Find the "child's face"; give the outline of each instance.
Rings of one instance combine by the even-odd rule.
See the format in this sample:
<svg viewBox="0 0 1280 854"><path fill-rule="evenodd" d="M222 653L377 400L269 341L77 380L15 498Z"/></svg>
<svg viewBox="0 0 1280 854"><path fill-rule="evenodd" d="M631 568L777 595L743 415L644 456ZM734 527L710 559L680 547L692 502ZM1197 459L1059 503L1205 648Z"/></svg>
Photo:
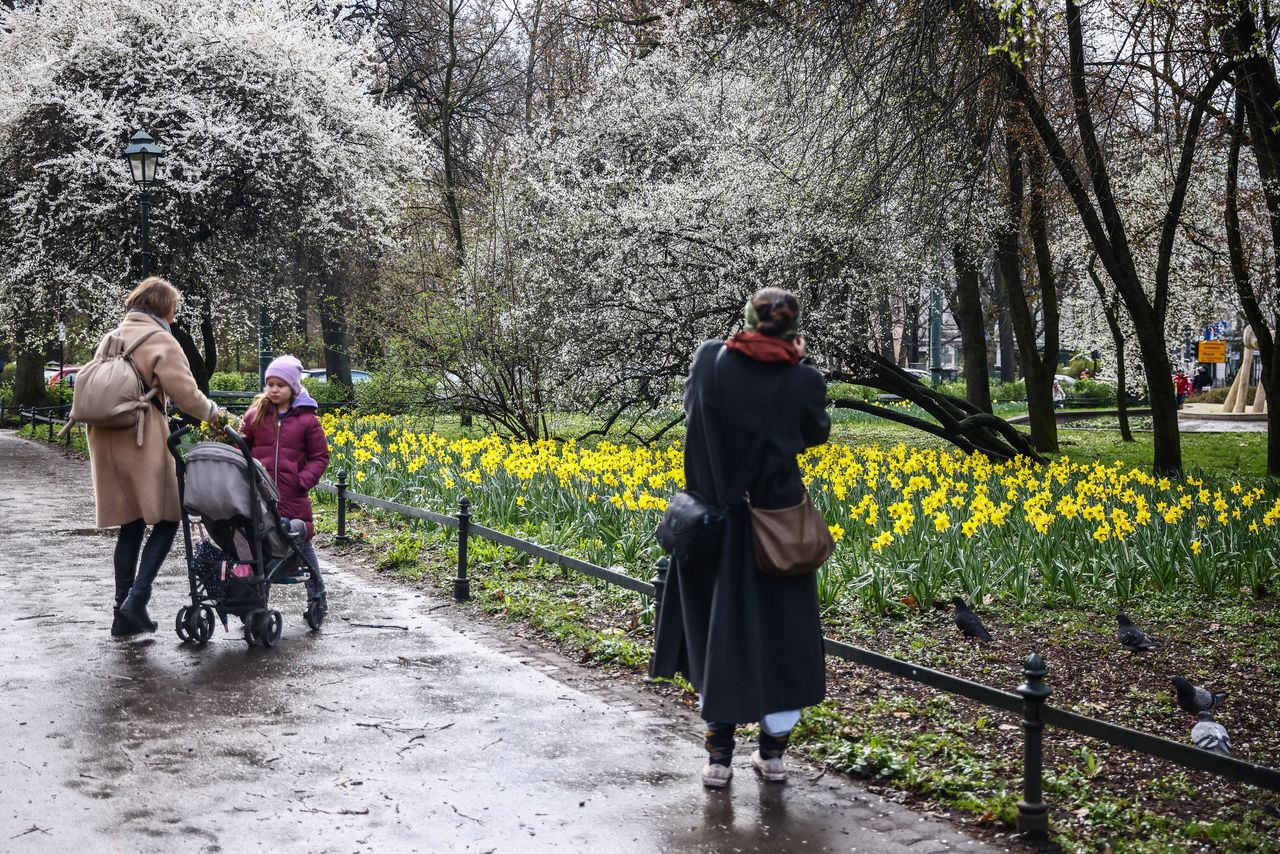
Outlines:
<svg viewBox="0 0 1280 854"><path fill-rule="evenodd" d="M283 381L274 377L266 379L265 391L268 400L276 407L287 405L291 402L292 394L292 389Z"/></svg>

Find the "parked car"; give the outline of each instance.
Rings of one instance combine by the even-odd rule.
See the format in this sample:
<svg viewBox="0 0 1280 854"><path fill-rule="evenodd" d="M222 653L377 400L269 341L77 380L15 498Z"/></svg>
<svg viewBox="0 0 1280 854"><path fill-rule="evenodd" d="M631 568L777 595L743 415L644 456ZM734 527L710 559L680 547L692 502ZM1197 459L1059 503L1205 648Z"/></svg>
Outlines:
<svg viewBox="0 0 1280 854"><path fill-rule="evenodd" d="M75 378L81 366L75 365L65 365L60 369L46 370L45 373L47 384L51 387L58 385L61 381L65 380L68 385L73 387L75 383Z"/></svg>
<svg viewBox="0 0 1280 854"><path fill-rule="evenodd" d="M327 382L327 370L323 368L314 368L310 369L305 369L302 373L303 378L309 378L314 379L320 382ZM372 379L372 375L366 371L354 369L350 371L351 377L353 383L367 381Z"/></svg>
<svg viewBox="0 0 1280 854"><path fill-rule="evenodd" d="M923 382L931 380L931 373L927 370L907 367L907 368L902 369L908 374Z"/></svg>

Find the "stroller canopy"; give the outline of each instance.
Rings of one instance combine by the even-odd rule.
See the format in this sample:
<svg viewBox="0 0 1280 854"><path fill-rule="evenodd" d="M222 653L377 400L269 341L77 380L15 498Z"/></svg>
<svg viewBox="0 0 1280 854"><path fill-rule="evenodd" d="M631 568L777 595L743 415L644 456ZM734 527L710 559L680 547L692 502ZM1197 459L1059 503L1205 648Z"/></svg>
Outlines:
<svg viewBox="0 0 1280 854"><path fill-rule="evenodd" d="M252 461L258 476L251 479L245 457L237 448L222 443L206 442L194 446L186 455L186 478L184 494L184 510L208 520L228 520L234 517L252 519L252 500L279 502L278 490L263 465L257 460ZM272 518L265 503L260 503L264 518Z"/></svg>

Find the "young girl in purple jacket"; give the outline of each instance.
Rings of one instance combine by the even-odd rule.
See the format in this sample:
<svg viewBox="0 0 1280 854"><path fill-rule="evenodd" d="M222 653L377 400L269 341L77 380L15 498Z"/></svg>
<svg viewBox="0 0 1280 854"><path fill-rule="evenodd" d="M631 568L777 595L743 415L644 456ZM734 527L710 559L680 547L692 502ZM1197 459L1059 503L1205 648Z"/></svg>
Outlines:
<svg viewBox="0 0 1280 854"><path fill-rule="evenodd" d="M327 467L329 455L326 437L316 412L318 404L301 385L302 363L294 356L284 355L272 360L265 373L265 390L254 399L244 418L242 434L254 457L262 463L275 482L280 495L278 507L281 517L305 523L306 535L301 547L311 566L319 568L311 540L314 535L313 512L308 493L320 480ZM308 583L308 602L324 601L323 581L317 571Z"/></svg>

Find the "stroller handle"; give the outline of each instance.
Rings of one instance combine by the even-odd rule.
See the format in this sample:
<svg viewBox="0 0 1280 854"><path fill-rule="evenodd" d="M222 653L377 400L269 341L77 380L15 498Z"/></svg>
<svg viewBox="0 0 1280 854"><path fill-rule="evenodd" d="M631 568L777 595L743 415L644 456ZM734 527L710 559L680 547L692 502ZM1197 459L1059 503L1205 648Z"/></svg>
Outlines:
<svg viewBox="0 0 1280 854"><path fill-rule="evenodd" d="M253 466L252 452L241 435L235 429L228 425L224 425L224 430L226 435L242 454L252 470ZM181 455L178 451L178 445L182 438L190 433L194 429L190 426L183 426L172 431L167 440L167 446L171 454L180 459Z"/></svg>
<svg viewBox="0 0 1280 854"><path fill-rule="evenodd" d="M176 453L178 444L184 436L191 432L191 426L184 426L176 430L172 430L167 440L167 445L171 453Z"/></svg>

